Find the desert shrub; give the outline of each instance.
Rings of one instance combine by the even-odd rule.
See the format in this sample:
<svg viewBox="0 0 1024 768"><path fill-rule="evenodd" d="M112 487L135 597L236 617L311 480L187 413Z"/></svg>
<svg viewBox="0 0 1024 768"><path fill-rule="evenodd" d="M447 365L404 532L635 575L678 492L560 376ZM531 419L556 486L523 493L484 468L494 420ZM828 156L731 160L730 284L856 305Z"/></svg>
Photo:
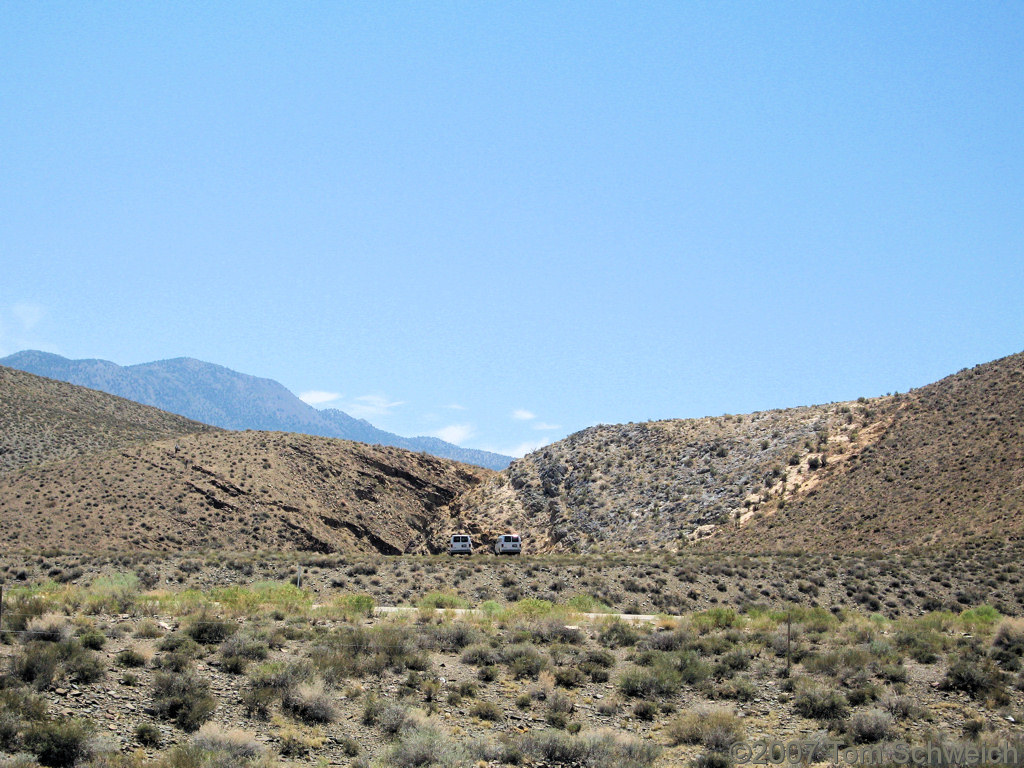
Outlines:
<svg viewBox="0 0 1024 768"><path fill-rule="evenodd" d="M153 701L155 711L162 717L173 720L181 729L188 731L196 731L211 717L216 707L216 701L209 695L209 683L192 672L175 673L158 673L154 679Z"/></svg>
<svg viewBox="0 0 1024 768"><path fill-rule="evenodd" d="M139 593L139 578L133 573L124 573L108 576L98 577L91 584L83 608L84 612L90 614L121 614L129 612L134 606Z"/></svg>
<svg viewBox="0 0 1024 768"><path fill-rule="evenodd" d="M660 711L660 707L656 703L648 701L640 701L634 706L633 713L637 719L648 722L654 720Z"/></svg>
<svg viewBox="0 0 1024 768"><path fill-rule="evenodd" d="M51 687L60 679L66 678L74 682L86 684L94 682L102 677L105 671L102 663L96 654L83 648L75 639L58 642L30 641L11 662L11 670L15 677L41 690Z"/></svg>
<svg viewBox="0 0 1024 768"><path fill-rule="evenodd" d="M158 747L162 744L162 736L158 727L150 723L143 723L137 726L134 733L137 741L144 746L153 748Z"/></svg>
<svg viewBox="0 0 1024 768"><path fill-rule="evenodd" d="M309 655L310 660L328 683L336 685L348 678L380 673L387 669L399 672L409 669L423 670L429 667L429 657L416 651L416 639L411 629L404 626L388 624L371 628L344 626L319 639L311 649Z"/></svg>
<svg viewBox="0 0 1024 768"><path fill-rule="evenodd" d="M967 655L963 655L951 661L941 685L942 689L961 691L976 699L983 698L1000 693L1004 687L1003 674L990 658L978 658Z"/></svg>
<svg viewBox="0 0 1024 768"><path fill-rule="evenodd" d="M79 643L85 648L92 650L101 650L104 646L107 639L105 635L98 630L91 629L81 633L78 637Z"/></svg>
<svg viewBox="0 0 1024 768"><path fill-rule="evenodd" d="M235 765L249 762L257 758L262 754L263 750L258 740L250 734L237 729L225 730L212 723L207 723L192 737L191 744L208 753L213 753Z"/></svg>
<svg viewBox="0 0 1024 768"><path fill-rule="evenodd" d="M468 607L468 602L452 591L435 591L424 595L417 603L417 607L425 609L433 609L464 608Z"/></svg>
<svg viewBox="0 0 1024 768"><path fill-rule="evenodd" d="M348 594L337 597L333 602L332 606L346 616L352 618L363 616L372 616L374 609L374 600L370 595L360 594Z"/></svg>
<svg viewBox="0 0 1024 768"><path fill-rule="evenodd" d="M138 623L134 633L135 637L141 639L154 639L163 637L167 632L154 621L147 619Z"/></svg>
<svg viewBox="0 0 1024 768"><path fill-rule="evenodd" d="M333 722L337 717L337 710L332 700L325 690L323 682L317 678L288 689L282 700L282 708L291 714L307 723L326 723Z"/></svg>
<svg viewBox="0 0 1024 768"><path fill-rule="evenodd" d="M808 685L799 690L793 700L794 708L799 714L807 718L822 720L840 719L846 716L848 709L848 703L844 695L840 692L811 685Z"/></svg>
<svg viewBox="0 0 1024 768"><path fill-rule="evenodd" d="M661 750L651 742L605 730L576 736L555 730L531 731L520 737L518 744L524 755L549 765L571 765L583 768L646 768L654 763Z"/></svg>
<svg viewBox="0 0 1024 768"><path fill-rule="evenodd" d="M699 708L681 715L670 723L667 728L667 735L671 744L700 744L714 751L727 751L732 744L743 739L744 729L742 721L735 713L725 709Z"/></svg>
<svg viewBox="0 0 1024 768"><path fill-rule="evenodd" d="M616 618L603 621L597 640L603 645L610 648L625 647L633 647L642 636L633 625L621 619Z"/></svg>
<svg viewBox="0 0 1024 768"><path fill-rule="evenodd" d="M873 743L894 737L893 718L889 713L878 709L874 709L863 712L858 712L850 718L847 729L853 744Z"/></svg>
<svg viewBox="0 0 1024 768"><path fill-rule="evenodd" d="M407 707L397 704L385 705L375 717L375 722L386 735L394 736L404 730L412 727L415 721L410 711Z"/></svg>
<svg viewBox="0 0 1024 768"><path fill-rule="evenodd" d="M16 632L21 632L26 630L29 622L34 618L44 615L50 610L51 604L43 595L16 592L5 600L4 619L6 629Z"/></svg>
<svg viewBox="0 0 1024 768"><path fill-rule="evenodd" d="M504 713L500 706L492 702L480 701L475 704L470 710L470 714L483 720L496 722L504 719Z"/></svg>
<svg viewBox="0 0 1024 768"><path fill-rule="evenodd" d="M615 664L615 656L607 651L596 649L587 652L584 658L584 663L589 663L604 668L612 668Z"/></svg>
<svg viewBox="0 0 1024 768"><path fill-rule="evenodd" d="M363 724L368 725L372 725L376 723L383 712L386 705L375 695L368 695L364 702L362 717Z"/></svg>
<svg viewBox="0 0 1024 768"><path fill-rule="evenodd" d="M43 690L51 686L57 677L62 655L58 646L47 642L36 641L28 643L20 653L11 660L11 671L14 676L25 683L30 684L39 690Z"/></svg>
<svg viewBox="0 0 1024 768"><path fill-rule="evenodd" d="M145 656L137 650L130 648L125 648L119 652L115 657L115 661L119 666L131 668L136 668L145 666L147 660Z"/></svg>
<svg viewBox="0 0 1024 768"><path fill-rule="evenodd" d="M0 689L0 751L15 752L20 745L20 738L24 729L29 723L45 720L47 716L47 706L44 699L22 688L8 687Z"/></svg>
<svg viewBox="0 0 1024 768"><path fill-rule="evenodd" d="M535 641L542 643L550 643L554 642L575 645L582 643L584 638L582 630L576 626L567 625L562 621L550 618L535 622L530 629L530 633Z"/></svg>
<svg viewBox="0 0 1024 768"><path fill-rule="evenodd" d="M677 629L672 631L654 632L644 638L640 646L645 649L668 652L687 649L694 639L694 635L689 631L684 629Z"/></svg>
<svg viewBox="0 0 1024 768"><path fill-rule="evenodd" d="M52 613L47 613L42 615L29 618L26 627L26 631L33 640L41 642L65 642L71 639L73 632L71 625L63 615Z"/></svg>
<svg viewBox="0 0 1024 768"><path fill-rule="evenodd" d="M889 694L882 696L881 702L887 711L897 720L903 720L923 716L924 710L908 696Z"/></svg>
<svg viewBox="0 0 1024 768"><path fill-rule="evenodd" d="M582 685L585 681L586 677L585 673L578 668L574 667L557 668L554 672L555 683L561 687L572 688Z"/></svg>
<svg viewBox="0 0 1024 768"><path fill-rule="evenodd" d="M992 627L1002 616L998 610L991 606L985 605L981 605L976 607L965 610L959 615L959 620L964 627L970 631L985 631Z"/></svg>
<svg viewBox="0 0 1024 768"><path fill-rule="evenodd" d="M726 699L730 699L738 701L750 701L757 695L757 688L749 679L743 678L738 678L725 681L716 687L715 692L716 696Z"/></svg>
<svg viewBox="0 0 1024 768"><path fill-rule="evenodd" d="M499 662L501 658L497 651L489 646L480 644L470 646L464 650L461 656L462 662L476 666L486 666L495 664Z"/></svg>
<svg viewBox="0 0 1024 768"><path fill-rule="evenodd" d="M716 751L710 751L701 754L695 757L690 764L692 768L733 768L733 763L731 759L727 754Z"/></svg>
<svg viewBox="0 0 1024 768"><path fill-rule="evenodd" d="M194 658L198 656L201 651L200 647L196 641L186 634L182 633L172 633L163 637L157 647L161 651L180 654L189 658Z"/></svg>
<svg viewBox="0 0 1024 768"><path fill-rule="evenodd" d="M1003 669L1014 671L1020 669L1024 655L1024 619L1004 619L997 627L993 637L990 655Z"/></svg>
<svg viewBox="0 0 1024 768"><path fill-rule="evenodd" d="M40 764L49 768L70 768L90 755L90 744L93 733L92 725L85 720L60 718L41 722L32 725L26 733L24 739L26 748L35 755Z"/></svg>
<svg viewBox="0 0 1024 768"><path fill-rule="evenodd" d="M190 622L185 630L186 634L198 643L205 645L219 645L238 630L238 625L233 622L217 617L207 612L203 611Z"/></svg>
<svg viewBox="0 0 1024 768"><path fill-rule="evenodd" d="M507 664L512 674L518 679L527 678L536 679L539 672L547 666L548 659L531 645L521 644L515 644L502 651L501 656L503 663Z"/></svg>
<svg viewBox="0 0 1024 768"><path fill-rule="evenodd" d="M740 618L734 609L729 608L715 607L697 614L693 618L693 626L700 631L705 631L709 629L722 629L735 626L740 623Z"/></svg>
<svg viewBox="0 0 1024 768"><path fill-rule="evenodd" d="M920 628L915 628L898 631L895 637L896 646L907 653L910 657L919 663L926 664L932 664L937 660L943 647L942 637L937 631Z"/></svg>
<svg viewBox="0 0 1024 768"><path fill-rule="evenodd" d="M474 643L479 639L480 633L476 628L466 622L446 622L431 628L429 636L434 645L443 652L456 652Z"/></svg>
<svg viewBox="0 0 1024 768"><path fill-rule="evenodd" d="M469 756L453 737L432 726L422 725L408 728L385 753L385 764L397 768L415 768L421 766L437 766L441 768L453 768L466 762Z"/></svg>
<svg viewBox="0 0 1024 768"><path fill-rule="evenodd" d="M239 657L249 660L265 660L269 653L269 641L264 637L247 632L237 632L228 638L221 644L220 653L224 658Z"/></svg>
<svg viewBox="0 0 1024 768"><path fill-rule="evenodd" d="M620 677L618 685L621 692L628 697L641 697L645 698L671 695L677 692L682 684L682 680L678 671L667 665L648 667L635 667L625 670Z"/></svg>

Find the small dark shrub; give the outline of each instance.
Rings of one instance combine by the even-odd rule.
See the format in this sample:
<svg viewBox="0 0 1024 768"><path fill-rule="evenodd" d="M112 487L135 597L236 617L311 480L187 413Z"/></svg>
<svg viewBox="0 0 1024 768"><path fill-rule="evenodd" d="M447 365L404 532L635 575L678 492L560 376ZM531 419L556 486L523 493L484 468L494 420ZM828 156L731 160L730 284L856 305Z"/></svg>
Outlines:
<svg viewBox="0 0 1024 768"><path fill-rule="evenodd" d="M848 703L843 694L836 691L813 687L807 687L797 693L794 699L794 707L798 713L807 718L822 720L840 719L846 716L848 709Z"/></svg>
<svg viewBox="0 0 1024 768"><path fill-rule="evenodd" d="M159 747L162 743L162 737L158 727L150 723L142 723L135 728L135 736L138 742L144 746L154 748Z"/></svg>
<svg viewBox="0 0 1024 768"><path fill-rule="evenodd" d="M209 695L209 683L191 672L182 673L158 673L154 680L154 708L160 716L173 720L182 730L195 731L211 717L216 707L216 701Z"/></svg>
<svg viewBox="0 0 1024 768"><path fill-rule="evenodd" d="M39 723L31 727L25 735L25 745L36 757L40 764L49 768L70 768L89 756L89 743L93 734L91 724L79 719L59 719Z"/></svg>
<svg viewBox="0 0 1024 768"><path fill-rule="evenodd" d="M470 714L484 720L495 722L500 721L504 719L504 713L499 705L492 702L479 701L470 710Z"/></svg>

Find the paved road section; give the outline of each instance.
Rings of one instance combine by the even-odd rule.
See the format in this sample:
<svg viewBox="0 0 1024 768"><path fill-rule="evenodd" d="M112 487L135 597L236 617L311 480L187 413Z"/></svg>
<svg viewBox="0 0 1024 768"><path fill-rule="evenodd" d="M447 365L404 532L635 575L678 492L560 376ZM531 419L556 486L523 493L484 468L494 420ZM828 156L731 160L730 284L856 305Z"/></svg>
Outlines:
<svg viewBox="0 0 1024 768"><path fill-rule="evenodd" d="M590 620L597 620L603 618L615 618L640 623L651 623L667 617L663 615L608 613L579 613L573 614ZM374 613L387 614L418 612L423 609L410 606L379 606L374 608ZM460 608L436 608L435 613L451 613L455 615L485 615L480 609Z"/></svg>

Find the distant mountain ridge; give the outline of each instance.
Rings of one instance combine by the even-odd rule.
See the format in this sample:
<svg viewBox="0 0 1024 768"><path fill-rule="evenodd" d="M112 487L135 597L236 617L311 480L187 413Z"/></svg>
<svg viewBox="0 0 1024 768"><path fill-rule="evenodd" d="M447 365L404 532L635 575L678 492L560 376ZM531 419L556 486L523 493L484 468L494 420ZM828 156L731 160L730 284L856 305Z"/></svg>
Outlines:
<svg viewBox="0 0 1024 768"><path fill-rule="evenodd" d="M277 381L241 373L222 366L190 358L179 358L127 366L100 359L73 360L54 354L29 349L0 359L0 365L105 392L225 429L293 432L403 448L492 469L503 469L512 461L511 457L480 450L463 448L432 437L404 437L378 429L368 422L336 409L318 410L302 401Z"/></svg>

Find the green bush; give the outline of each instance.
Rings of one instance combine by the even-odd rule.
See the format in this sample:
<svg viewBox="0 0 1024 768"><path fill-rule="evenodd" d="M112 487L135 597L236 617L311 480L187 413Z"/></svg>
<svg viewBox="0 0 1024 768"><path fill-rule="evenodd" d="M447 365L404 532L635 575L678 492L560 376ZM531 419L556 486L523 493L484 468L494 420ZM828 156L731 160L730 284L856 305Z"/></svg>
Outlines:
<svg viewBox="0 0 1024 768"><path fill-rule="evenodd" d="M852 741L857 744L872 743L893 738L895 734L892 716L887 712L877 709L864 712L858 712L851 717L848 726L848 732Z"/></svg>
<svg viewBox="0 0 1024 768"><path fill-rule="evenodd" d="M799 691L794 698L794 708L801 715L807 718L822 720L839 719L844 718L848 711L848 702L841 692L812 686L808 686Z"/></svg>
<svg viewBox="0 0 1024 768"><path fill-rule="evenodd" d="M501 658L497 651L489 645L471 645L462 652L461 659L463 663L478 666L487 666L495 664L499 662Z"/></svg>
<svg viewBox="0 0 1024 768"><path fill-rule="evenodd" d="M131 668L136 668L145 666L146 662L146 657L135 649L127 648L122 650L116 655L115 660L119 666Z"/></svg>
<svg viewBox="0 0 1024 768"><path fill-rule="evenodd" d="M1004 688L1003 674L990 658L975 658L968 656L960 656L951 662L941 685L942 689L961 691L976 699L999 694Z"/></svg>
<svg viewBox="0 0 1024 768"><path fill-rule="evenodd" d="M91 724L81 719L66 719L62 718L37 723L30 727L24 737L25 745L31 753L35 755L40 764L49 768L71 768L90 755L89 747L93 732Z"/></svg>
<svg viewBox="0 0 1024 768"><path fill-rule="evenodd" d="M615 618L603 622L598 637L599 642L608 648L633 647L642 636L633 625L621 619Z"/></svg>
<svg viewBox="0 0 1024 768"><path fill-rule="evenodd" d="M468 602L452 591L435 591L425 595L417 602L417 607L427 609L468 608Z"/></svg>
<svg viewBox="0 0 1024 768"><path fill-rule="evenodd" d="M528 732L519 738L518 745L524 755L548 765L571 765L583 768L646 768L653 765L660 753L660 748L651 742L605 730L576 736L556 730Z"/></svg>
<svg viewBox="0 0 1024 768"><path fill-rule="evenodd" d="M21 688L14 687L0 688L0 751L13 752L18 751L23 731L31 723L45 720L47 716L47 706L44 699Z"/></svg>
<svg viewBox="0 0 1024 768"><path fill-rule="evenodd" d="M161 746L162 742L162 736L158 727L151 723L142 723L137 726L135 730L135 736L137 741L144 746L154 748Z"/></svg>
<svg viewBox="0 0 1024 768"><path fill-rule="evenodd" d="M198 643L204 645L219 645L238 630L238 625L233 622L220 618L203 611L189 623L185 631L188 636Z"/></svg>
<svg viewBox="0 0 1024 768"><path fill-rule="evenodd" d="M722 709L700 708L682 715L671 722L667 729L667 735L671 744L700 744L713 751L727 751L732 744L744 739L744 727L741 719L732 712Z"/></svg>
<svg viewBox="0 0 1024 768"><path fill-rule="evenodd" d="M469 756L453 737L432 726L409 727L384 754L384 765L396 768L417 768L421 766L453 766L465 764Z"/></svg>
<svg viewBox="0 0 1024 768"><path fill-rule="evenodd" d="M196 731L211 717L216 707L216 701L209 695L209 683L191 672L181 673L158 673L154 679L154 708L159 716L172 720L182 729L188 731Z"/></svg>
<svg viewBox="0 0 1024 768"><path fill-rule="evenodd" d="M499 721L504 720L504 713L500 706L492 702L480 701L475 704L470 710L470 714L483 720L492 721Z"/></svg>
<svg viewBox="0 0 1024 768"><path fill-rule="evenodd" d="M286 711L307 723L315 724L333 722L337 717L337 710L333 702L327 693L321 680L315 679L308 682L302 683L287 691L282 700L282 708Z"/></svg>
<svg viewBox="0 0 1024 768"><path fill-rule="evenodd" d="M92 650L101 650L105 645L107 638L102 632L93 629L82 633L78 638L79 641L83 647Z"/></svg>
<svg viewBox="0 0 1024 768"><path fill-rule="evenodd" d="M542 669L548 665L548 659L531 645L523 644L515 644L504 649L501 654L501 659L509 668L511 673L518 679L528 678L536 679Z"/></svg>

